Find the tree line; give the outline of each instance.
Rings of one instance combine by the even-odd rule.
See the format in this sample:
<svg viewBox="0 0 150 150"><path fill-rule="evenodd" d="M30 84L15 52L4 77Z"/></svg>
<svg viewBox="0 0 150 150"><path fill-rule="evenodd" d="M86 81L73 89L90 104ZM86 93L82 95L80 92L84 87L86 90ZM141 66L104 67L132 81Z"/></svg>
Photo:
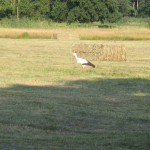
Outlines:
<svg viewBox="0 0 150 150"><path fill-rule="evenodd" d="M150 0L0 0L0 19L5 18L10 18L15 17L18 19L22 18L41 19L50 19L57 22L69 22L67 23L78 22L83 23L94 22L99 21L103 23L106 22L115 22L121 18L125 16L147 17L150 17Z"/></svg>

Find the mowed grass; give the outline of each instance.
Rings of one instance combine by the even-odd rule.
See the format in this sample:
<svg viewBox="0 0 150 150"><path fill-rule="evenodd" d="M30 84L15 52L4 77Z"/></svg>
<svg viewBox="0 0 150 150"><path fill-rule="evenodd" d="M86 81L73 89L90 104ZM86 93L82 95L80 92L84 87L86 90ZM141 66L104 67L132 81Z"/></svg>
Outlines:
<svg viewBox="0 0 150 150"><path fill-rule="evenodd" d="M0 125L0 149L5 150L32 150L34 149L45 150L49 149L54 150L111 150L148 150L150 146L150 60L150 48L149 41L124 41L120 42L106 41L82 41L82 43L95 43L106 44L125 45L127 50L127 62L98 62L100 61L92 62L96 65L96 69L82 70L81 66L76 63L71 54L71 47L77 43L81 43L81 41L50 40L46 39L41 40L33 39L28 40L16 39L0 39Z"/></svg>

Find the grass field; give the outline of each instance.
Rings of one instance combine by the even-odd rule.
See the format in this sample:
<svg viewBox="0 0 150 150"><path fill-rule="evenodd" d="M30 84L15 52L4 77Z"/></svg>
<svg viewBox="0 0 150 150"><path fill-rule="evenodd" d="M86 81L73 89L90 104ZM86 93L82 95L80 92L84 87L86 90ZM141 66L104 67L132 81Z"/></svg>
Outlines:
<svg viewBox="0 0 150 150"><path fill-rule="evenodd" d="M129 41L146 40L150 40L150 18L143 18L125 17L115 23L107 23L103 24L99 22L89 23L74 23L70 24L64 23L57 23L50 20L38 20L28 19L26 18L18 20L14 18L10 19L6 18L0 20L0 38L24 39L59 39L64 40L69 39L92 40L102 40Z"/></svg>
<svg viewBox="0 0 150 150"><path fill-rule="evenodd" d="M150 146L150 59L150 41L79 41L71 40L27 39L0 39L0 128L0 149L5 150L68 150L148 150ZM117 62L95 61L96 68L90 70L82 71L81 66L76 63L71 54L71 47L77 43L92 43L124 45L127 50L127 62Z"/></svg>
<svg viewBox="0 0 150 150"><path fill-rule="evenodd" d="M59 39L63 40L70 39L70 37L72 41L73 39L88 40L113 40L118 41L116 40L125 41L130 41L150 40L150 29L145 27L130 27L124 26L126 27L120 27L107 29L105 28L77 28L73 29L71 28L66 28L46 29L29 29L25 28L21 29L15 28L0 28L0 38L4 38L21 39Z"/></svg>

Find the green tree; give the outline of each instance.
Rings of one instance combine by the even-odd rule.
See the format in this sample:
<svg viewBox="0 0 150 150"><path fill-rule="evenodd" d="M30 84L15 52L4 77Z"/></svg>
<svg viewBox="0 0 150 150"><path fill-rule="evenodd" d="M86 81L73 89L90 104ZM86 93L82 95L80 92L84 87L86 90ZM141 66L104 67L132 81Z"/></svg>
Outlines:
<svg viewBox="0 0 150 150"><path fill-rule="evenodd" d="M139 3L139 16L146 17L150 17L150 0L140 0Z"/></svg>
<svg viewBox="0 0 150 150"><path fill-rule="evenodd" d="M114 22L118 20L121 16L121 13L119 11L119 6L118 8L119 5L118 0L102 0L103 3L105 3L106 7L107 8L109 12L106 18L107 21L110 22Z"/></svg>
<svg viewBox="0 0 150 150"><path fill-rule="evenodd" d="M116 0L82 0L71 0L69 1L68 2L68 7L69 9L68 16L67 20L70 22L78 21L81 22L90 22L99 21L103 22L107 21L112 22L116 21L121 15L120 11L119 13L118 1Z"/></svg>
<svg viewBox="0 0 150 150"><path fill-rule="evenodd" d="M53 3L51 14L52 19L59 22L65 22L67 18L68 11L67 4L65 2L57 1Z"/></svg>
<svg viewBox="0 0 150 150"><path fill-rule="evenodd" d="M118 20L120 18L124 16L136 16L149 17L150 15L150 0L0 0L0 18L10 17L15 15L18 19L24 17L28 18L41 19L41 18L52 19L55 21L60 22L79 22L83 23L88 22L92 22L99 21L103 23L106 22L114 22Z"/></svg>
<svg viewBox="0 0 150 150"><path fill-rule="evenodd" d="M10 17L13 13L13 7L11 1L12 0L0 0L0 20L1 18Z"/></svg>
<svg viewBox="0 0 150 150"><path fill-rule="evenodd" d="M129 0L118 0L119 6L119 13L120 11L122 15L125 16L131 16L134 11L132 4L133 3Z"/></svg>
<svg viewBox="0 0 150 150"><path fill-rule="evenodd" d="M35 19L42 18L48 18L48 16L50 9L50 1L48 0L21 0L20 5L20 15L24 17L35 18Z"/></svg>
<svg viewBox="0 0 150 150"><path fill-rule="evenodd" d="M87 22L91 22L96 21L98 20L98 16L93 5L91 1L87 0L79 0L81 1L76 0L78 1L73 1L72 5L70 2L69 4L70 6L67 7L70 7L71 5L71 9L70 10L68 14L68 19L67 17L68 22L83 22L81 23Z"/></svg>
<svg viewBox="0 0 150 150"><path fill-rule="evenodd" d="M20 0L12 0L13 5L15 14L16 14L17 19L19 19L19 8Z"/></svg>

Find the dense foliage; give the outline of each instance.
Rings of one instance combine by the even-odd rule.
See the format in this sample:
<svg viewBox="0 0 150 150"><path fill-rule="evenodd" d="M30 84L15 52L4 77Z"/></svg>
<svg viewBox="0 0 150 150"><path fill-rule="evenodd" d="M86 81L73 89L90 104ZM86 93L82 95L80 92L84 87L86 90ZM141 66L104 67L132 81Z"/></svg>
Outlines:
<svg viewBox="0 0 150 150"><path fill-rule="evenodd" d="M17 17L18 19L21 18L26 18L39 19L44 18L53 20L57 22L66 22L70 23L75 22L79 22L83 23L88 22L92 22L99 21L103 23L104 22L114 22L121 18L125 16L135 16L150 17L150 1L148 0L0 0L0 19L5 18Z"/></svg>

